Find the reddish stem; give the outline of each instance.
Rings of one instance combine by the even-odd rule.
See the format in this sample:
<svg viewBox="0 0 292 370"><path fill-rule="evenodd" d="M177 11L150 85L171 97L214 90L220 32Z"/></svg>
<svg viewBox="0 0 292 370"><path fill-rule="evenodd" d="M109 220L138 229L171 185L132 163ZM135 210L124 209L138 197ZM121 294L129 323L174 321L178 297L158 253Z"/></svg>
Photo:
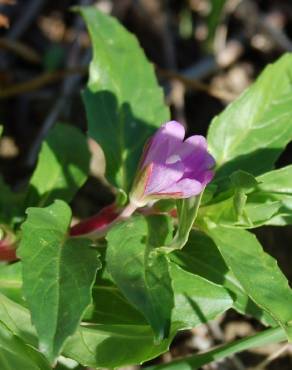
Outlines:
<svg viewBox="0 0 292 370"><path fill-rule="evenodd" d="M107 228L113 221L117 221L118 218L121 219L129 217L136 209L129 205L122 210L118 208L115 204L112 204L102 209L99 213L92 217L86 219L75 225L71 227L70 232L70 236L79 236L94 233L101 235L105 232ZM146 207L138 209L139 213L147 215L154 214L161 214L165 213L158 210L153 207L149 208ZM171 217L176 218L177 214L176 209L174 209L168 212Z"/></svg>
<svg viewBox="0 0 292 370"><path fill-rule="evenodd" d="M70 236L77 236L90 233L94 231L102 231L104 228L118 217L120 213L115 204L112 204L102 209L99 213L94 216L84 220L77 224L71 227L70 232Z"/></svg>
<svg viewBox="0 0 292 370"><path fill-rule="evenodd" d="M9 262L17 260L16 251L16 249L12 246L7 244L7 242L4 238L4 240L0 241L0 261L4 261Z"/></svg>
<svg viewBox="0 0 292 370"><path fill-rule="evenodd" d="M115 204L112 204L102 209L99 213L94 216L84 220L77 224L71 227L69 233L72 236L80 236L85 234L89 234L93 232L103 232L103 230L106 230L107 226L117 219L119 217L123 218L124 215L126 217L131 214L133 210L128 207L121 211ZM13 243L9 243L7 239L0 240L0 261L4 261L9 262L14 261L18 259L16 255L16 250ZM143 214L157 214L164 213L157 210L154 208L142 208L138 211ZM175 218L176 216L176 210L170 210L169 215Z"/></svg>

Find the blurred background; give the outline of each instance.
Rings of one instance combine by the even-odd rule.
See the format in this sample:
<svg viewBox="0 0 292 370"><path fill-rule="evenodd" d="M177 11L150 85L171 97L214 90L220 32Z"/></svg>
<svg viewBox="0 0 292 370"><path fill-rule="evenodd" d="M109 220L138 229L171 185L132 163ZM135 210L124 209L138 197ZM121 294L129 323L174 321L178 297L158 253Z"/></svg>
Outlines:
<svg viewBox="0 0 292 370"><path fill-rule="evenodd" d="M4 134L0 144L0 169L3 177L15 191L20 190L26 182L35 165L40 145L50 128L58 121L70 123L86 131L86 120L80 92L86 83L88 65L91 58L90 41L81 17L70 9L77 5L94 5L103 11L117 17L125 27L136 35L148 58L155 66L158 79L165 92L166 101L171 108L173 118L186 125L189 133L206 134L210 121L251 84L265 66L276 59L285 52L292 52L292 0L98 0L0 0L0 124L4 124ZM219 321L179 335L174 342L170 353L158 360L163 361L207 349L214 345L252 334L261 329L260 324L231 311ZM113 196L102 180L104 165L100 148L89 142L93 154L90 179L78 194L72 205L76 218L82 218L93 214L113 200ZM207 365L204 369L259 369L292 370L292 350L279 344L249 351L215 365ZM269 227L255 231L268 252L277 258L280 266L288 278L292 281L292 227L286 227L281 229ZM280 167L292 163L292 146L288 147L277 163Z"/></svg>

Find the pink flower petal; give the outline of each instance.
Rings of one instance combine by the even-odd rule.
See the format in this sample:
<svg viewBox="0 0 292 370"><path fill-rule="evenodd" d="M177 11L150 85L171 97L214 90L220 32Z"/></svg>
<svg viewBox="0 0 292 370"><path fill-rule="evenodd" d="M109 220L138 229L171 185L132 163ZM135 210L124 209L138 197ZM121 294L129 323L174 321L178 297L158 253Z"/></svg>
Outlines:
<svg viewBox="0 0 292 370"><path fill-rule="evenodd" d="M174 153L181 144L183 140L185 135L185 131L182 125L175 121L171 121L161 126L154 136L152 138L146 150L147 150L143 161L142 166L146 166L151 162L160 164L164 163L171 154Z"/></svg>
<svg viewBox="0 0 292 370"><path fill-rule="evenodd" d="M168 188L167 189L167 193L181 193L180 199L181 198L186 198L200 194L203 191L204 187L200 182L193 179L188 179L186 178L179 181ZM162 194L163 196L163 193L159 193Z"/></svg>
<svg viewBox="0 0 292 370"><path fill-rule="evenodd" d="M179 151L179 154L184 162L184 163L188 163L190 168L194 169L198 165L202 165L206 168L212 168L215 164L214 158L207 152L207 141L203 136L199 135L195 135L186 139L183 143Z"/></svg>
<svg viewBox="0 0 292 370"><path fill-rule="evenodd" d="M154 164L152 168L152 172L150 176L147 184L145 188L145 194L148 194L162 192L170 187L180 179L181 179L184 173L184 165L180 160L170 165L165 166L165 164Z"/></svg>

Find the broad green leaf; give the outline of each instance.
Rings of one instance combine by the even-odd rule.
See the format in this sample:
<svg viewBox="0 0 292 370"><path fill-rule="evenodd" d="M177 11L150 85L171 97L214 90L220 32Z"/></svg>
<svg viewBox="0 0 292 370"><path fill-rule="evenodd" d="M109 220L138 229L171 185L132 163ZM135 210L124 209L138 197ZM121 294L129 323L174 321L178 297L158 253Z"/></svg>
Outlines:
<svg viewBox="0 0 292 370"><path fill-rule="evenodd" d="M98 279L93 291L93 306L90 317L84 317L85 321L93 322L90 326L81 328L66 344L64 354L88 366L101 367L110 367L141 363L154 357L167 350L171 339L166 340L158 345L153 343L154 339L152 331L141 314L128 304L127 300L112 283ZM232 303L230 296L225 289L196 276L184 271L171 262L170 271L173 282L176 305L172 312L172 323L171 338L178 329L194 327L220 314L230 307ZM92 325L97 322L101 325ZM111 356L114 350L115 356Z"/></svg>
<svg viewBox="0 0 292 370"><path fill-rule="evenodd" d="M263 175L258 177L259 184L255 192L255 197L259 193L263 202L267 203L271 203L273 201L279 201L281 205L278 211L266 224L273 225L283 225L292 224L292 186L291 182L292 174L292 165L277 170L271 171Z"/></svg>
<svg viewBox="0 0 292 370"><path fill-rule="evenodd" d="M159 216L149 217L148 222L144 217L140 216L118 224L108 233L107 237L108 245L106 257L106 266L111 275L118 287L125 296L138 310L142 312L152 327L158 341L168 336L170 327L171 313L173 306L173 295L166 256L153 248L164 244L169 237L169 232L168 227L164 228L160 225L167 225L169 221L165 216Z"/></svg>
<svg viewBox="0 0 292 370"><path fill-rule="evenodd" d="M167 350L173 336L157 345L153 344L154 339L152 330L149 326L145 325L132 324L126 325L111 325L107 324L99 325L90 324L87 326L80 326L78 330L66 342L63 354L68 357L74 359L84 365L96 368L103 367L118 367L130 364L135 364L143 362L156 357ZM34 327L31 324L29 311L25 308L7 298L0 293L0 315L1 319L12 332L31 345L37 346L37 339Z"/></svg>
<svg viewBox="0 0 292 370"><path fill-rule="evenodd" d="M36 333L34 328L31 323L31 318L28 309L13 301L8 298L0 293L0 316L1 320L9 329L13 334L19 337L24 341L32 346L37 347L38 342Z"/></svg>
<svg viewBox="0 0 292 370"><path fill-rule="evenodd" d="M245 212L247 216L251 223L248 227L247 224L245 224L247 228L252 228L261 226L266 224L277 214L281 207L281 202L277 200L273 201L266 202L262 202L261 198L252 196L250 196L247 204L245 208Z"/></svg>
<svg viewBox="0 0 292 370"><path fill-rule="evenodd" d="M291 165L269 172L257 177L258 183L257 190L267 193L279 194L284 195L288 195L292 196L292 180L291 182L292 174L292 165Z"/></svg>
<svg viewBox="0 0 292 370"><path fill-rule="evenodd" d="M230 190L220 194L215 198L214 203L204 208L200 209L199 217L206 217L211 219L215 222L222 225L249 228L257 227L263 225L284 225L291 224L292 220L292 188L291 184L292 166L288 166L283 168L269 172L256 178L257 184L254 184L248 188L243 189L236 187L233 194ZM238 199L241 194L245 197L242 204L236 204L236 210L232 210L232 204L231 200L233 195L233 207L236 200L239 203L242 198Z"/></svg>
<svg viewBox="0 0 292 370"><path fill-rule="evenodd" d="M266 223L267 225L280 226L291 225L292 223L292 197L286 197L282 198L281 196L281 206L277 213Z"/></svg>
<svg viewBox="0 0 292 370"><path fill-rule="evenodd" d="M221 286L215 284L199 276L186 271L174 263L170 263L170 273L172 280L175 302L175 306L172 313L172 321L173 325L178 326L182 329L189 329L213 319L224 312L232 306L233 301L229 293Z"/></svg>
<svg viewBox="0 0 292 370"><path fill-rule="evenodd" d="M212 183L208 184L203 193L201 201L201 206L211 202L212 200L213 199L218 187L216 184L211 182Z"/></svg>
<svg viewBox="0 0 292 370"><path fill-rule="evenodd" d="M173 233L173 226L171 218L167 216L163 215L152 215L146 218L147 223L148 235L148 243L149 249L151 249L165 245L171 241Z"/></svg>
<svg viewBox="0 0 292 370"><path fill-rule="evenodd" d="M106 177L114 185L128 191L131 185L142 150L144 143L161 124L169 120L169 110L164 103L162 91L157 83L152 65L148 62L134 35L129 32L115 19L98 11L96 7L80 7L79 9L85 21L91 38L93 50L93 58L90 65L88 86L83 95L89 127L89 135L100 144L104 152L106 160Z"/></svg>
<svg viewBox="0 0 292 370"><path fill-rule="evenodd" d="M188 243L182 251L177 251L171 254L171 259L187 272L192 274L196 277L201 277L210 283L213 282L218 286L223 286L231 295L234 301L233 306L239 313L250 315L260 320L265 323L274 324L274 320L269 315L264 312L251 301L241 285L227 266L212 239L202 232L195 231L193 230L190 235ZM207 307L202 312L207 312Z"/></svg>
<svg viewBox="0 0 292 370"><path fill-rule="evenodd" d="M204 207L200 208L196 222L200 224L208 218L219 225L232 227L245 228L255 228L266 224L277 214L280 209L282 204L280 200L260 196L252 194L247 196L240 205L235 206L235 202L241 202L237 197L238 193L234 192L233 196L217 203Z"/></svg>
<svg viewBox="0 0 292 370"><path fill-rule="evenodd" d="M231 306L233 302L228 291L221 286L213 283L199 276L190 273L182 269L174 263L170 263L170 273L173 288L175 305L172 311L172 332L178 329L192 328L213 318L222 313ZM93 305L88 311L87 315L83 318L86 322L90 322L98 324L117 325L147 325L146 320L134 307L130 305L126 298L121 294L116 286L108 281L98 279L93 291Z"/></svg>
<svg viewBox="0 0 292 370"><path fill-rule="evenodd" d="M235 188L240 189L246 193L251 192L258 184L258 182L254 176L247 172L240 170L238 170L230 175L231 184L235 187Z"/></svg>
<svg viewBox="0 0 292 370"><path fill-rule="evenodd" d="M288 338L292 339L291 333L292 313L291 309L292 301L292 291L286 278L279 268L275 259L263 251L262 247L254 235L244 230L237 230L213 225L209 225L208 232L216 244L228 266L241 284L248 295L256 304L264 310L281 326L286 330Z"/></svg>
<svg viewBox="0 0 292 370"><path fill-rule="evenodd" d="M96 324L115 325L148 325L143 315L132 306L113 283L104 280L98 279L92 291L93 301L86 314L83 318L84 321L91 322Z"/></svg>
<svg viewBox="0 0 292 370"><path fill-rule="evenodd" d="M1 370L14 370L18 369L25 370L50 370L51 368L45 359L42 354L33 348L25 344L21 339L17 337L0 321L0 366Z"/></svg>
<svg viewBox="0 0 292 370"><path fill-rule="evenodd" d="M32 320L38 332L40 348L52 362L59 353L67 337L74 333L85 310L91 302L91 289L95 279L96 271L100 266L96 251L90 247L91 241L81 238L68 238L67 232L71 219L71 211L67 204L61 201L55 201L51 206L44 208L29 208L27 212L28 217L22 228L22 240L18 250L23 266L23 291L32 315Z"/></svg>
<svg viewBox="0 0 292 370"><path fill-rule="evenodd" d="M267 193L261 189L263 182L264 175L256 178L247 172L239 170L233 173L230 177L230 182L226 191L219 193L211 202L211 204L207 205L199 210L199 223L201 218L208 218L219 225L246 228L253 228L268 224L273 217L277 215L282 207L282 203L280 197L275 194ZM275 172L275 176L277 171L272 171L271 173Z"/></svg>
<svg viewBox="0 0 292 370"><path fill-rule="evenodd" d="M86 181L89 169L89 152L85 136L75 127L59 123L51 130L48 136L42 145L36 168L30 181L26 202L26 207L36 206L41 207L49 205L56 199L61 199L69 203L77 191Z"/></svg>
<svg viewBox="0 0 292 370"><path fill-rule="evenodd" d="M268 66L253 85L217 117L213 121L209 129L208 138L209 150L215 158L217 163L217 179L226 176L239 169L247 171L254 175L258 175L270 170L281 152L292 138L292 122L291 118L292 110L292 54L286 54L276 62Z"/></svg>
<svg viewBox="0 0 292 370"><path fill-rule="evenodd" d="M21 261L16 263L7 265L0 265L0 292L4 294L4 295L18 303L23 304L24 302L22 296L22 280L21 265Z"/></svg>
<svg viewBox="0 0 292 370"><path fill-rule="evenodd" d="M141 363L156 357L167 350L172 339L172 337L164 340L160 343L155 345L153 343L154 339L152 330L149 326L137 325L95 325L91 324L90 326L82 327L66 342L64 350L64 355L69 357L79 362L85 366L97 368L105 367L108 368L116 368L128 365Z"/></svg>

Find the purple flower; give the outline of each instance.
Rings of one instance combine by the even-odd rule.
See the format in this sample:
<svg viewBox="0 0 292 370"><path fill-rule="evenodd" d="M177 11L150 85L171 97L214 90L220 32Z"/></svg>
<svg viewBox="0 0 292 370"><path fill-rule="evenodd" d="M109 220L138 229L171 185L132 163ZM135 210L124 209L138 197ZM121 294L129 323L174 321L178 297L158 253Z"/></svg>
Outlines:
<svg viewBox="0 0 292 370"><path fill-rule="evenodd" d="M145 204L150 200L164 198L186 198L200 194L212 179L214 174L212 170L215 164L214 158L208 153L206 139L202 136L197 135L189 137L184 142L185 131L183 126L179 123L175 121L170 121L159 128L159 129L146 145L140 164L139 169L134 185L134 189L131 196L132 201L140 205Z"/></svg>

